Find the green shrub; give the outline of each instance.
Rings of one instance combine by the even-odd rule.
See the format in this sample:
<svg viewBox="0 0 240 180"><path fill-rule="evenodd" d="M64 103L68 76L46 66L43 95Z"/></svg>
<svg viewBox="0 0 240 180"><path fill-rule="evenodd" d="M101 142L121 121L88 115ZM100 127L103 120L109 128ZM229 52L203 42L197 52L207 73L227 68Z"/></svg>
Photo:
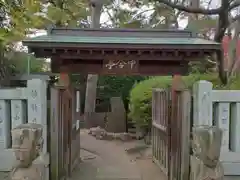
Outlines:
<svg viewBox="0 0 240 180"><path fill-rule="evenodd" d="M155 88L166 88L170 85L172 77L164 77L158 78L160 77L154 77L156 78L151 78L147 80L145 80L139 83L132 89L130 93L129 106L129 118L133 121L142 126L146 126L151 119L151 107L152 89Z"/></svg>
<svg viewBox="0 0 240 180"><path fill-rule="evenodd" d="M130 93L129 106L129 111L130 111L128 115L129 119L130 120L136 123L141 126L147 126L151 122L152 98L152 90L155 88L167 88L171 86L172 81L172 77L155 77L142 81L133 87ZM206 80L212 82L215 89L240 89L240 78L236 77L231 79L231 80L227 86L222 86L218 77L217 74L191 74L191 75L183 77L183 80L186 86L190 89L192 89L193 84L198 81L201 80Z"/></svg>

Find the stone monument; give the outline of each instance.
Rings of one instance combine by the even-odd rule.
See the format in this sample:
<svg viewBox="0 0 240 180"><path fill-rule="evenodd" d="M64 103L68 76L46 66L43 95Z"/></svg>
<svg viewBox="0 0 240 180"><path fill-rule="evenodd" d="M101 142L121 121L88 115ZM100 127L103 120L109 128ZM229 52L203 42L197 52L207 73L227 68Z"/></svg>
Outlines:
<svg viewBox="0 0 240 180"><path fill-rule="evenodd" d="M43 130L43 126L39 124L31 123L27 123L29 124L22 124L13 129L11 133L12 133L12 148L15 154L16 160L16 164L14 165L10 176L11 180L44 180L48 179L48 174L46 166L48 166L49 163L44 160L42 152L43 143L43 136L42 138ZM40 158L41 160L38 159Z"/></svg>
<svg viewBox="0 0 240 180"><path fill-rule="evenodd" d="M220 159L220 155L222 136L222 130L217 127L203 126L198 126L193 128L192 137L192 143L193 155L192 155L190 160L191 166L191 170L190 179L193 180L223 180L224 176L224 173L222 165L219 159Z"/></svg>

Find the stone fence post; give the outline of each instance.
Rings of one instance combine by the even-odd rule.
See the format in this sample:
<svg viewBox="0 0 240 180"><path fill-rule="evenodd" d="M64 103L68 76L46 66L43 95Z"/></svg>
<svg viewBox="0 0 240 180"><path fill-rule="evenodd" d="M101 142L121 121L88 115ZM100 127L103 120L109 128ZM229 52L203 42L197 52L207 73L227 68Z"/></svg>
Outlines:
<svg viewBox="0 0 240 180"><path fill-rule="evenodd" d="M12 169L10 177L11 180L23 180L27 179L32 180L48 180L49 174L48 169L49 163L47 159L45 157L46 154L42 154L43 150L43 125L34 123L29 123L27 124L22 124L18 126L12 130L12 148L15 154L16 160L16 162Z"/></svg>
<svg viewBox="0 0 240 180"><path fill-rule="evenodd" d="M197 127L193 127L192 138L192 144L193 154L190 161L191 169L190 180L223 180L224 176L224 173L222 165L220 161L220 155L222 136L222 130L217 127L213 126L195 126Z"/></svg>

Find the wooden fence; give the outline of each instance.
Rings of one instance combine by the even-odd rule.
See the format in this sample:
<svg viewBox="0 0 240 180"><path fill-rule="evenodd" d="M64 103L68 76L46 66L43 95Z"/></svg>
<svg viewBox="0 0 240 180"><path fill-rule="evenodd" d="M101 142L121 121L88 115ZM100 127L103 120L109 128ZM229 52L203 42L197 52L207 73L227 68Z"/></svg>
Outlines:
<svg viewBox="0 0 240 180"><path fill-rule="evenodd" d="M153 90L152 107L152 141L153 159L154 161L168 177L169 180L186 180L189 175L189 154L190 132L190 108L191 104L190 99L190 93L185 90L179 90L174 88L169 90L155 89Z"/></svg>
<svg viewBox="0 0 240 180"><path fill-rule="evenodd" d="M193 100L194 104L193 106L194 112L193 124L194 126L201 125L215 125L219 127L224 130L223 137L221 155L221 160L224 167L224 171L225 175L240 175L240 122L240 90L213 90L213 86L212 83L205 81L200 81L194 85L193 92Z"/></svg>
<svg viewBox="0 0 240 180"><path fill-rule="evenodd" d="M154 162L158 164L163 172L166 174L168 174L169 165L168 167L169 160L169 156L168 153L170 150L170 143L169 139L170 135L170 129L168 125L170 120L169 121L170 115L169 111L170 105L169 91L166 90L156 89L153 91L152 98L152 140L153 154L153 158Z"/></svg>
<svg viewBox="0 0 240 180"><path fill-rule="evenodd" d="M70 177L73 170L80 161L80 129L79 125L80 121L80 93L73 88L59 87L55 87L51 89L51 133L50 140L51 144L50 157L50 175L51 179L62 179Z"/></svg>

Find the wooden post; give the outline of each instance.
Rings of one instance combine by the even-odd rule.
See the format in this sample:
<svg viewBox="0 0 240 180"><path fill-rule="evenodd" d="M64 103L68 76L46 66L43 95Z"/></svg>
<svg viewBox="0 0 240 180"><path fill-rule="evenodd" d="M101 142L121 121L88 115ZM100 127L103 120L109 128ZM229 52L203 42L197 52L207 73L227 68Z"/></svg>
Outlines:
<svg viewBox="0 0 240 180"><path fill-rule="evenodd" d="M51 119L50 117L51 123L51 127L50 132L51 138L50 149L51 147L50 158L51 165L50 168L50 179L61 179L61 177L59 176L61 172L60 173L61 167L60 169L58 164L60 164L61 163L62 155L63 150L59 147L63 147L59 145L64 141L60 140L59 131L61 132L62 128L59 122L61 117L60 110L60 97L59 99L60 94L59 90L55 88L51 88ZM59 158L60 156L61 158L61 159Z"/></svg>
<svg viewBox="0 0 240 180"><path fill-rule="evenodd" d="M174 171L175 157L174 155L177 150L177 146L176 142L178 142L177 136L172 136L172 133L178 133L177 127L176 123L178 123L178 118L176 118L177 112L177 106L176 101L177 99L176 90L180 88L181 87L178 87L182 81L181 76L179 75L174 75L173 78L171 92L171 117L170 122L168 126L170 126L169 131L170 131L169 134L170 142L168 146L168 150L170 155L168 155L168 177L170 177L170 179L174 179Z"/></svg>
<svg viewBox="0 0 240 180"><path fill-rule="evenodd" d="M68 74L66 73L60 73L59 85L61 86L68 87L70 84L70 79Z"/></svg>
<svg viewBox="0 0 240 180"><path fill-rule="evenodd" d="M169 167L171 171L170 174L170 179L174 179L175 175L173 170L175 165L175 168L180 168L180 173L179 175L181 180L185 180L189 179L190 150L189 145L190 147L190 118L191 100L191 96L189 92L186 88L186 86L180 75L176 75L173 77L172 88L172 99L171 126L171 130L170 134L171 140L171 153L170 157L169 155L170 162L169 160L170 165ZM177 151L180 151L181 155L181 159L178 159L182 162L181 163L180 167L176 167L175 163L177 162L176 158Z"/></svg>
<svg viewBox="0 0 240 180"><path fill-rule="evenodd" d="M192 179L189 179L189 175L190 157L190 126L191 104L191 95L189 91L187 90L185 90L181 92L181 112L182 110L181 117L182 115L181 120L182 120L181 125L181 180L190 180Z"/></svg>

